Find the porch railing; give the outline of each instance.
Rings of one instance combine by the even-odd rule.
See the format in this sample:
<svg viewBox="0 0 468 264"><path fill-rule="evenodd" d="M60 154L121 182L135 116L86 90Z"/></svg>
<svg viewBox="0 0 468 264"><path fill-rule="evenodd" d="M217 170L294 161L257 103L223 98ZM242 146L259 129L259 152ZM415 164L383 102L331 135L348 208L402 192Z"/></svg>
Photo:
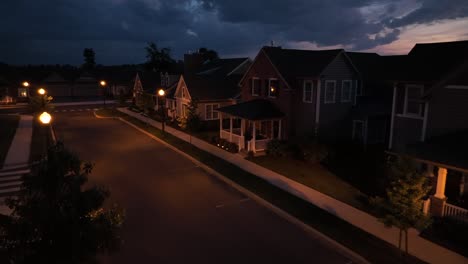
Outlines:
<svg viewBox="0 0 468 264"><path fill-rule="evenodd" d="M232 140L230 140L231 136L230 138L231 133L229 131L225 130L221 130L221 134L220 136L221 138L233 143L236 143L240 149L238 150L246 148L245 147L244 140L244 136L241 136L235 133L235 132L239 132L240 134L240 129L233 129L232 138Z"/></svg>
<svg viewBox="0 0 468 264"><path fill-rule="evenodd" d="M468 222L468 210L451 204L446 203L443 210L443 216L446 217L452 218L461 221Z"/></svg>
<svg viewBox="0 0 468 264"><path fill-rule="evenodd" d="M256 140L255 143L255 150L258 151L262 151L266 150L267 146L267 143L271 140L269 139L263 139L261 140ZM252 147L252 140L248 141L248 146L247 150L249 151L253 150Z"/></svg>

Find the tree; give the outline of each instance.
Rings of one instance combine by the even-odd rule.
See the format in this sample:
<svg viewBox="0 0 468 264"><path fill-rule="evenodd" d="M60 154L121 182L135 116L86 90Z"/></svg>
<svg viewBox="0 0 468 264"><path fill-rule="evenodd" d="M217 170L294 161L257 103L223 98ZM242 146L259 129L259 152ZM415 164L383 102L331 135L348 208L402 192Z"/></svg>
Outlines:
<svg viewBox="0 0 468 264"><path fill-rule="evenodd" d="M159 72L162 71L168 71L172 64L176 63L175 62L170 55L171 49L167 47L165 48L158 49L157 45L153 42L149 42L147 47L145 47L147 60L146 64L149 69L152 70Z"/></svg>
<svg viewBox="0 0 468 264"><path fill-rule="evenodd" d="M405 233L405 252L408 253L408 229L412 227L420 229L424 229L430 225L431 219L423 213L423 200L428 194L431 188L427 181L427 177L418 171L414 163L407 159L399 158L390 164L389 169L391 182L387 189L385 198L379 197L371 198L370 202L381 212L383 216L380 220L388 227L396 227L400 230L399 235L399 249L401 250L402 233Z"/></svg>
<svg viewBox="0 0 468 264"><path fill-rule="evenodd" d="M74 154L66 149L62 143L58 143L49 149L47 154L31 175L24 177L24 182L21 191L16 198L7 199L6 203L12 210L12 215L3 217L0 223L0 250L6 252L10 263L96 263L97 254L104 253L109 253L119 248L122 242L119 232L122 226L124 218L123 211L115 205L107 209L103 207L104 201L109 197L109 193L103 186L93 186L86 188L84 186L93 167L90 163L84 163Z"/></svg>
<svg viewBox="0 0 468 264"><path fill-rule="evenodd" d="M93 49L91 48L85 48L83 52L84 59L85 63L83 64L83 68L88 69L93 69L95 66L96 65L95 60L95 53Z"/></svg>
<svg viewBox="0 0 468 264"><path fill-rule="evenodd" d="M54 107L49 103L54 99L50 96L46 95L38 95L36 96L31 96L29 100L29 104L30 110L34 113L39 113L45 111L50 113L53 109Z"/></svg>
<svg viewBox="0 0 468 264"><path fill-rule="evenodd" d="M219 59L218 53L214 50L208 49L204 47L203 47L199 49L199 53L202 54L204 61L211 61L217 59Z"/></svg>
<svg viewBox="0 0 468 264"><path fill-rule="evenodd" d="M192 133L199 131L201 126L201 121L200 117L197 112L198 104L198 100L193 98L190 102L187 109L187 116L181 120L180 119L179 126L180 126L189 133L190 137L190 144L191 142L191 137Z"/></svg>

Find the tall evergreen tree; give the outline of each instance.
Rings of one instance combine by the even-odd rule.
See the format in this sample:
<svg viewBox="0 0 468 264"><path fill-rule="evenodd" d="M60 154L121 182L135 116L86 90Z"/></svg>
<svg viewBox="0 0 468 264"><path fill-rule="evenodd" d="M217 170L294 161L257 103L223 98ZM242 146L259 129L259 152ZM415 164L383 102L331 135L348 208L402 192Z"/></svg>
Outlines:
<svg viewBox="0 0 468 264"><path fill-rule="evenodd" d="M399 235L399 249L401 249L402 233L405 235L405 252L408 253L408 229L414 227L422 230L430 225L431 219L423 213L423 200L428 194L431 188L427 181L427 177L418 171L414 163L407 159L398 158L396 161L390 164L389 169L391 182L386 191L386 198L379 197L371 198L370 202L384 215L379 219L388 227L396 227L400 230Z"/></svg>

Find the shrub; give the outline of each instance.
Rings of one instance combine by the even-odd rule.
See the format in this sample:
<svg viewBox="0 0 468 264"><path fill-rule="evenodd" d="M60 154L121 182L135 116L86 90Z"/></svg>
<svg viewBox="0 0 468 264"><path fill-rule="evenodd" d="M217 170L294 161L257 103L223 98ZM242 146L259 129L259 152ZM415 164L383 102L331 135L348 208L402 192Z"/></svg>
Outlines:
<svg viewBox="0 0 468 264"><path fill-rule="evenodd" d="M247 154L246 160L247 159L248 160L252 160L254 157L255 156L253 151L249 151Z"/></svg>
<svg viewBox="0 0 468 264"><path fill-rule="evenodd" d="M267 155L275 156L276 157L280 157L287 156L288 154L288 145L285 141L281 141L277 139L273 139L267 143L267 147L266 151Z"/></svg>

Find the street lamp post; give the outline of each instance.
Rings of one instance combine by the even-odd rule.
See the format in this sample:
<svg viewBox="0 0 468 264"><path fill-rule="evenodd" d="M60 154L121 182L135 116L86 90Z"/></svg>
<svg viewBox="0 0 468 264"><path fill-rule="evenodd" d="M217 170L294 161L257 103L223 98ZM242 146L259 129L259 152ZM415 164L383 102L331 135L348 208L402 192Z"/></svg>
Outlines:
<svg viewBox="0 0 468 264"><path fill-rule="evenodd" d="M45 103L46 90L42 88L39 88L38 91L38 93L41 97L41 110L45 110L45 105L46 101Z"/></svg>
<svg viewBox="0 0 468 264"><path fill-rule="evenodd" d="M45 112L43 112L39 117L39 121L46 127L48 126L51 132L52 137L53 135L53 131L51 121L52 121L52 117L49 113ZM46 151L50 145L50 142L49 135L45 134L46 138Z"/></svg>
<svg viewBox="0 0 468 264"><path fill-rule="evenodd" d="M162 113L162 129L163 135L165 132L165 124L166 118L165 101L165 91L163 89L159 89L158 92L158 96L161 97L161 102L160 100L162 107L161 105Z"/></svg>
<svg viewBox="0 0 468 264"><path fill-rule="evenodd" d="M106 81L102 80L100 81L100 85L103 89L103 96L104 104L104 108L106 108L106 89L105 89L107 84Z"/></svg>

